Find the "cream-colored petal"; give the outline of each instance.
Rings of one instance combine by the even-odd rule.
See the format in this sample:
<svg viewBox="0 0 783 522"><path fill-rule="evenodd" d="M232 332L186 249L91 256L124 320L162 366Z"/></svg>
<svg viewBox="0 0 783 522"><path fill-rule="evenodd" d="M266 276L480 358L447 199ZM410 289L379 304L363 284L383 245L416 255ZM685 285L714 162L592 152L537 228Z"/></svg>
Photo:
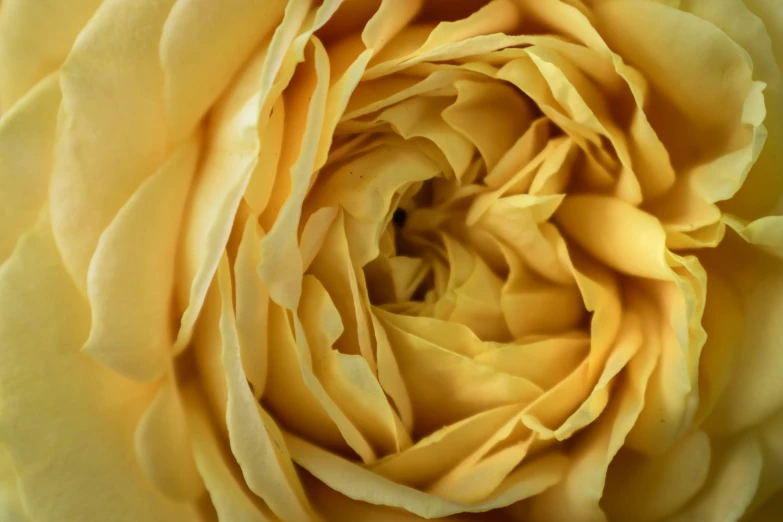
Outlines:
<svg viewBox="0 0 783 522"><path fill-rule="evenodd" d="M176 249L185 202L197 164L201 139L198 133L184 143L157 172L143 182L136 193L130 198L100 237L87 274L87 292L92 311L91 332L83 350L100 363L129 378L148 381L158 378L169 367L174 336L171 317Z"/></svg>
<svg viewBox="0 0 783 522"><path fill-rule="evenodd" d="M176 3L166 21L160 41L160 58L165 78L164 100L169 134L175 142L187 135L195 124L207 111L260 42L271 37L272 29L282 20L285 3L281 0L261 3L247 0L216 4L208 0L184 0Z"/></svg>
<svg viewBox="0 0 783 522"><path fill-rule="evenodd" d="M303 50L306 38L294 47L292 43L303 22L310 4L309 0L289 2L282 21L268 45L253 57L231 89L213 110L212 136L204 152L205 158L193 186L189 212L185 222L184 238L181 249L181 268L178 283L180 309L184 310L176 343L177 352L185 348L193 333L193 328L226 244L237 207L256 167L261 146L259 142L259 118L271 111L274 101L290 80L297 63L304 59ZM272 88L276 76L282 69L281 80Z"/></svg>
<svg viewBox="0 0 783 522"><path fill-rule="evenodd" d="M7 522L31 522L23 507L19 493L16 474L9 458L4 449L0 449L0 519Z"/></svg>
<svg viewBox="0 0 783 522"><path fill-rule="evenodd" d="M205 483L212 504L220 522L226 521L249 522L278 522L273 514L248 490L240 474L233 465L231 458L223 448L222 443L214 431L208 414L201 403L203 399L194 389L188 389L185 394L189 423L191 427L193 451L196 463Z"/></svg>
<svg viewBox="0 0 783 522"><path fill-rule="evenodd" d="M29 2L25 0L6 0L0 12L0 112L5 113L34 86L45 77L59 68L68 54L77 36L101 3L101 0L79 0L65 4L56 0L47 0L40 2Z"/></svg>
<svg viewBox="0 0 783 522"><path fill-rule="evenodd" d="M268 294L257 273L257 267L260 261L260 239L263 233L257 222L257 216L252 213L245 223L242 239L239 246L234 266L236 313L236 326L240 347L242 367L252 387L254 396L258 398L262 396L266 384L268 368L267 360L269 348L268 327L268 315L269 299Z"/></svg>
<svg viewBox="0 0 783 522"><path fill-rule="evenodd" d="M204 485L195 464L192 452L184 409L177 383L173 375L168 375L162 381L156 396L139 422L134 439L135 450L142 467L152 483L173 499L179 501L192 501L204 493Z"/></svg>
<svg viewBox="0 0 783 522"><path fill-rule="evenodd" d="M325 107L330 74L327 54L323 46L317 38L313 38L314 58L313 86L299 156L291 167L290 176L291 192L287 196L271 229L261 242L262 260L259 269L262 279L268 288L271 298L289 309L296 309L301 293L301 276L303 264L296 236L301 216L302 205L308 189L313 172L321 126L325 115Z"/></svg>
<svg viewBox="0 0 783 522"><path fill-rule="evenodd" d="M103 3L81 33L61 70L62 104L58 119L57 145L49 192L54 234L66 265L81 291L85 291L88 267L100 236L122 206L145 180L162 164L169 150L168 138L163 113L162 91L164 79L158 56L161 32L174 0L168 0L140 7L134 0L111 0Z"/></svg>
<svg viewBox="0 0 783 522"><path fill-rule="evenodd" d="M43 213L35 228L21 240L12 256L0 270L0 343L4 348L0 356L0 394L3 404L0 418L5 446L18 473L21 498L32 519L41 522L69 520L105 520L107 513L119 521L157 520L196 521L196 513L192 506L171 501L153 487L144 475L133 451L133 437L136 426L153 397L157 386L132 382L102 367L78 352L89 332L89 308L63 265L55 244L48 213Z"/></svg>
<svg viewBox="0 0 783 522"><path fill-rule="evenodd" d="M4 113L0 125L0 265L10 256L19 237L34 224L47 197L47 186L51 171L57 116L61 98L58 74L46 78L33 88L8 111ZM0 19L5 13L0 10Z"/></svg>
<svg viewBox="0 0 783 522"><path fill-rule="evenodd" d="M282 520L312 520L314 515L305 496L278 427L272 418L260 408L250 389L242 364L240 343L233 312L231 275L227 258L224 254L218 269L218 276L222 305L220 321L220 330L223 348L221 358L226 375L228 398L226 420L232 451L237 460L249 488L263 499Z"/></svg>
<svg viewBox="0 0 783 522"><path fill-rule="evenodd" d="M295 461L331 488L353 499L371 503L402 508L410 512L425 518L436 518L464 512L481 512L508 505L521 499L538 494L555 484L561 477L567 462L566 458L558 454L552 454L532 462L515 471L492 498L477 504L460 504L395 483L357 465L294 436L286 438Z"/></svg>

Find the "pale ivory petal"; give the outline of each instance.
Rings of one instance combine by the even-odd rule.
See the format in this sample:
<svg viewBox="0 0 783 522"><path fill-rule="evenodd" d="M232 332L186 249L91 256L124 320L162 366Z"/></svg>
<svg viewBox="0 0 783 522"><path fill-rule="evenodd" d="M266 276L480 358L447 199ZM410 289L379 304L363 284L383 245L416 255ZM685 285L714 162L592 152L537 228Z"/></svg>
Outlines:
<svg viewBox="0 0 783 522"><path fill-rule="evenodd" d="M240 342L236 328L232 300L232 286L230 270L227 258L224 254L218 269L218 278L222 304L220 322L222 345L221 361L225 371L228 397L226 420L232 451L242 471L249 488L263 499L272 510L283 520L310 520L315 517L306 498L278 427L272 418L266 414L258 404L250 389L242 366Z"/></svg>
<svg viewBox="0 0 783 522"><path fill-rule="evenodd" d="M256 215L251 213L244 225L243 233L233 268L233 273L235 280L236 326L240 347L242 366L256 399L263 395L267 379L269 342L268 331L269 299L267 291L261 282L256 269L260 261L260 239L264 233L258 224Z"/></svg>
<svg viewBox="0 0 783 522"><path fill-rule="evenodd" d="M6 0L0 10L0 113L5 113L32 88L47 76L58 69L66 58L76 38L100 4L102 0L81 0L65 3L55 0L32 2L24 0Z"/></svg>
<svg viewBox="0 0 783 522"><path fill-rule="evenodd" d="M3 398L1 422L5 434L3 443L18 474L22 501L31 518L40 522L71 520L104 520L108 511L118 521L158 520L197 521L194 507L168 500L147 480L134 454L133 437L137 424L153 398L157 385L146 385L126 380L80 354L79 350L89 332L89 307L66 270L56 248L48 214L44 212L37 224L19 243L13 255L0 270L0 344L5 347L0 355L0 394ZM37 422L31 422L31 413L38 419L46 419L46 430ZM46 328L30 327L35 324L46 324Z"/></svg>
<svg viewBox="0 0 783 522"><path fill-rule="evenodd" d="M16 473L11 462L9 457L4 449L0 449L0 519L6 522L31 522L23 507L19 492Z"/></svg>
<svg viewBox="0 0 783 522"><path fill-rule="evenodd" d="M256 165L261 147L259 140L259 118L271 110L271 106L289 81L297 63L303 59L302 44L296 48L292 43L304 20L310 4L309 0L289 2L283 20L276 30L267 48L257 53L243 72L234 87L214 110L212 136L204 150L205 159L194 182L188 215L186 219L180 256L179 303L183 312L176 344L176 352L184 349L193 334L193 329L229 236L234 215ZM282 69L281 80L273 85L276 76Z"/></svg>
<svg viewBox="0 0 783 522"><path fill-rule="evenodd" d="M296 462L329 487L351 498L369 503L402 508L423 518L437 518L457 513L489 511L540 493L555 484L561 478L568 460L561 454L553 453L528 463L512 473L503 485L490 499L477 504L463 504L450 501L391 481L343 458L328 452L298 437L287 436L286 440Z"/></svg>
<svg viewBox="0 0 783 522"><path fill-rule="evenodd" d="M61 98L58 74L53 74L36 85L8 111L4 113L0 125L0 265L10 256L20 236L34 224L46 199L46 187L50 176L55 137L57 115Z"/></svg>
<svg viewBox="0 0 783 522"><path fill-rule="evenodd" d="M175 0L168 0L140 7L134 0L110 0L103 3L80 34L61 70L62 104L58 118L57 144L49 192L54 234L66 266L81 291L85 293L89 265L100 236L122 206L148 176L152 175L163 162L169 150L162 96L164 78L158 57L162 27Z"/></svg>
<svg viewBox="0 0 783 522"><path fill-rule="evenodd" d="M665 234L658 220L651 215L621 200L596 195L573 195L565 198L555 215L555 220L571 239L602 262L623 273L636 276L662 280L672 280L672 273L665 260Z"/></svg>
<svg viewBox="0 0 783 522"><path fill-rule="evenodd" d="M334 342L344 331L341 316L329 292L315 276L306 275L303 282L303 298L299 312L309 343L313 360L313 370L327 393L380 453L385 454L393 453L399 450L394 417L391 407L367 360L362 355L341 353Z"/></svg>
<svg viewBox="0 0 783 522"><path fill-rule="evenodd" d="M722 452L714 451L707 482L697 496L683 509L669 519L673 522L684 522L695 520L707 522L730 521L739 520L746 511L756 493L763 464L762 454L758 440L748 435L730 442Z"/></svg>
<svg viewBox="0 0 783 522"><path fill-rule="evenodd" d="M134 446L140 464L153 484L172 499L182 502L196 500L204 491L204 485L193 458L184 408L174 375L170 373L161 382L156 396L140 420L134 436Z"/></svg>
<svg viewBox="0 0 783 522"><path fill-rule="evenodd" d="M211 424L211 420L203 404L203 398L193 388L187 388L184 392L189 424L191 428L193 452L199 471L203 477L212 504L220 521L255 522L277 522L278 520L245 486L243 478L232 462L232 458L223 447L218 435Z"/></svg>
<svg viewBox="0 0 783 522"><path fill-rule="evenodd" d="M282 0L259 2L251 0L243 0L217 4L208 0L183 0L176 3L165 23L160 42L160 58L165 80L164 100L169 134L174 143L185 137L216 100L243 64L282 20L285 4Z"/></svg>
<svg viewBox="0 0 783 522"><path fill-rule="evenodd" d="M172 343L176 334L173 330L171 317L176 249L184 207L192 178L197 165L201 135L197 134L187 140L156 173L146 179L121 209L100 237L87 274L87 292L92 312L90 336L82 350L100 363L131 379L149 381L160 377L170 365Z"/></svg>
<svg viewBox="0 0 783 522"><path fill-rule="evenodd" d="M652 456L643 456L630 450L621 450L610 466L608 472L601 505L610 520L637 520L641 522L651 522L672 516L702 489L708 477L711 461L711 446L709 437L702 431L694 431L679 441L664 454Z"/></svg>

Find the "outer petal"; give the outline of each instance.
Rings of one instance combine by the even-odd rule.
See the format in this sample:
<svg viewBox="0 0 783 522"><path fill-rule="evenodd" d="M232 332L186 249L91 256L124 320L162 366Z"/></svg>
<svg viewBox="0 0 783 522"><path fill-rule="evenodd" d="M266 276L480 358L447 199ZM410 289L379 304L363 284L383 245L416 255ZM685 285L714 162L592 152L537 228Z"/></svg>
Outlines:
<svg viewBox="0 0 783 522"><path fill-rule="evenodd" d="M0 9L0 112L5 112L38 82L59 67L65 59L78 34L103 0L77 0L65 2L58 0L47 0L31 2L27 0L4 0Z"/></svg>
<svg viewBox="0 0 783 522"><path fill-rule="evenodd" d="M22 500L32 519L39 522L83 521L87 522L156 520L189 521L197 520L193 506L173 503L161 495L144 476L133 451L134 431L154 392L154 387L131 382L99 366L78 352L89 330L89 310L63 265L54 242L48 213L44 213L35 228L21 240L14 253L0 271L0 389L3 405L0 427L2 437L18 473Z"/></svg>

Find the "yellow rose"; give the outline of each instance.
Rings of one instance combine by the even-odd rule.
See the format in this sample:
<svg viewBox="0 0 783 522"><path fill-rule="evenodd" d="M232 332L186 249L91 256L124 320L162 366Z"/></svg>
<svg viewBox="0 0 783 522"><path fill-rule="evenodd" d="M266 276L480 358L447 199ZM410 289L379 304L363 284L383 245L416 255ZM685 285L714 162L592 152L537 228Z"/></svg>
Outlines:
<svg viewBox="0 0 783 522"><path fill-rule="evenodd" d="M14 522L197 521L371 522L420 520L552 522L775 521L783 514L783 65L783 1L772 0L2 0L0 21L0 518Z"/></svg>

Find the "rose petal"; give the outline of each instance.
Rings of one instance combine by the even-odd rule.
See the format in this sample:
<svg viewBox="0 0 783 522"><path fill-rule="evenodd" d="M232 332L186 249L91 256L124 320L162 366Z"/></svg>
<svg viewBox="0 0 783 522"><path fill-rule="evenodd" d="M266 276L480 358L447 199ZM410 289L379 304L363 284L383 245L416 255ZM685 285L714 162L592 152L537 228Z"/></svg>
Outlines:
<svg viewBox="0 0 783 522"><path fill-rule="evenodd" d="M222 304L220 322L222 349L221 359L226 374L227 398L226 422L232 451L243 472L246 483L251 490L265 500L271 509L284 520L308 520L314 517L304 493L277 425L258 405L249 387L242 365L240 344L232 307L232 285L228 260L224 254L218 269L218 278Z"/></svg>
<svg viewBox="0 0 783 522"><path fill-rule="evenodd" d="M146 179L121 209L100 237L87 274L87 291L92 311L91 332L83 350L100 363L131 379L148 381L158 378L169 366L171 358L171 345L175 334L172 330L171 315L176 247L184 207L191 179L196 168L201 140L198 134L183 144L156 173Z"/></svg>
<svg viewBox="0 0 783 522"><path fill-rule="evenodd" d="M25 0L9 0L3 2L3 7L0 13L0 112L5 113L32 88L45 77L56 70L66 58L76 38L100 4L102 0L78 0L65 4L56 0L46 0L42 2L29 2Z"/></svg>
<svg viewBox="0 0 783 522"><path fill-rule="evenodd" d="M133 452L133 436L137 423L148 406L157 386L132 382L96 364L78 352L89 332L89 308L65 268L54 241L48 213L44 212L34 229L26 234L0 272L0 344L5 347L0 353L0 394L3 398L1 423L6 447L18 473L21 497L32 518L40 522L105 518L108 504L117 521L160 520L197 521L194 507L171 501L154 488L144 475ZM38 422L31 422L31 411L36 419L45 419L46 429ZM46 328L29 327L45 323ZM31 381L39 384L30 388Z"/></svg>
<svg viewBox="0 0 783 522"><path fill-rule="evenodd" d="M36 222L40 211L46 200L46 188L51 170L52 153L54 145L57 115L61 98L58 75L54 74L43 80L18 101L0 120L0 205L0 265L10 256L20 236Z"/></svg>
<svg viewBox="0 0 783 522"><path fill-rule="evenodd" d="M512 474L501 489L489 500L476 504L460 504L392 482L349 461L328 452L294 436L288 436L287 440L295 461L328 486L337 491L353 499L376 504L399 507L425 518L436 518L464 512L480 512L499 507L506 506L521 499L538 494L560 480L567 460L562 455L552 454L525 465Z"/></svg>

